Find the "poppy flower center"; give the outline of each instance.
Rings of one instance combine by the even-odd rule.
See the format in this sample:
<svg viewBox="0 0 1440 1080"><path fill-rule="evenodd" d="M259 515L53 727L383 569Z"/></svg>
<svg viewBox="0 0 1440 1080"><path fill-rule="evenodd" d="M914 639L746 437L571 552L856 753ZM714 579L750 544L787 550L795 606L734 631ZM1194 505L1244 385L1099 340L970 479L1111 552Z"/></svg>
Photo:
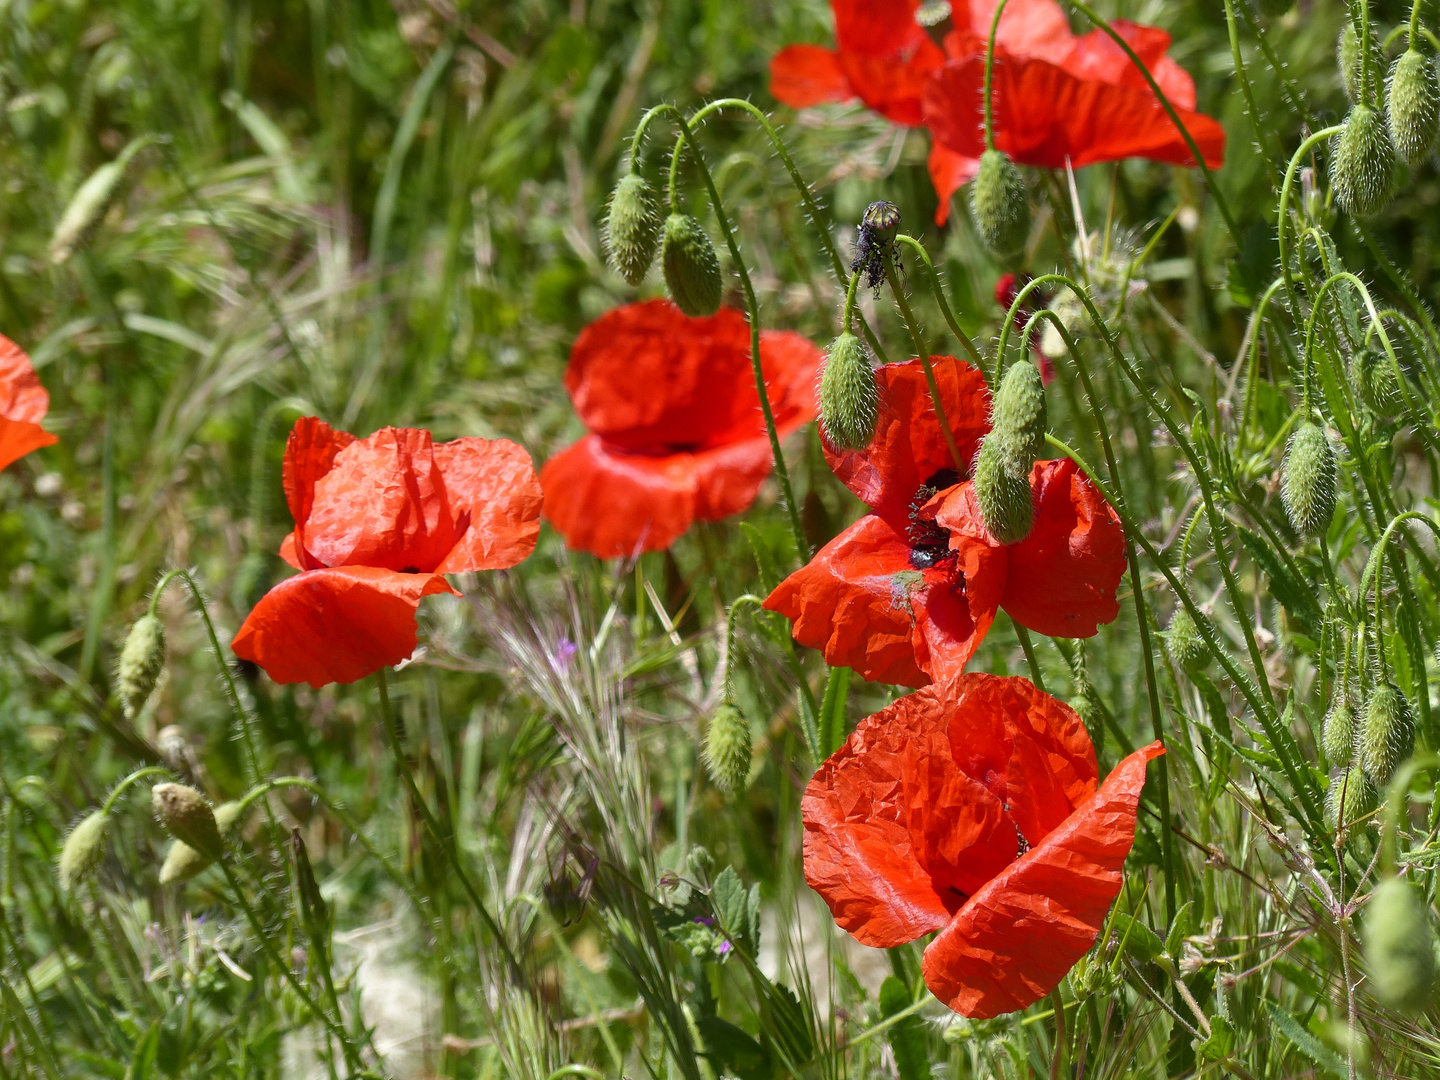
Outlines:
<svg viewBox="0 0 1440 1080"><path fill-rule="evenodd" d="M958 471L947 468L936 472L918 487L909 505L907 535L911 547L910 560L913 567L923 570L931 568L954 555L949 548L949 533L932 519L923 514L924 506L939 492L960 482Z"/></svg>

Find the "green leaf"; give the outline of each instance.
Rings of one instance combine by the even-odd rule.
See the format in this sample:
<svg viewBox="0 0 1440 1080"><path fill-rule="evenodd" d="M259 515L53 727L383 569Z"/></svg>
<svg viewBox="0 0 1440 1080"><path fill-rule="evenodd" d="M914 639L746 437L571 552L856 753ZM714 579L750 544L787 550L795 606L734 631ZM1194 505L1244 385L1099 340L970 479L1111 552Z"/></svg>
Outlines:
<svg viewBox="0 0 1440 1080"><path fill-rule="evenodd" d="M845 714L852 671L847 667L832 667L829 672L821 705L819 720L822 752L828 756L838 750L845 737Z"/></svg>
<svg viewBox="0 0 1440 1080"><path fill-rule="evenodd" d="M149 1080L156 1075L155 1068L155 1061L158 1050L160 1037L160 1021L155 1021L138 1040L130 1063L125 1074L125 1080Z"/></svg>
<svg viewBox="0 0 1440 1080"><path fill-rule="evenodd" d="M1264 1005L1275 1027L1303 1054L1316 1064L1336 1077L1348 1076L1347 1064L1334 1051L1325 1046L1297 1020L1270 1000L1266 998Z"/></svg>
<svg viewBox="0 0 1440 1080"><path fill-rule="evenodd" d="M760 530L754 525L748 522L741 522L740 528L750 546L756 562L762 586L767 594L779 584L781 577L772 552Z"/></svg>
<svg viewBox="0 0 1440 1080"><path fill-rule="evenodd" d="M775 1070L766 1048L740 1028L712 1014L697 1016L695 1023L705 1045L706 1055L712 1063L744 1080L769 1080Z"/></svg>
<svg viewBox="0 0 1440 1080"><path fill-rule="evenodd" d="M1230 1021L1218 1015L1210 1018L1210 1036L1202 1042L1196 1040L1195 1051L1198 1058L1205 1061L1222 1061L1233 1054L1237 1041L1236 1033Z"/></svg>
<svg viewBox="0 0 1440 1080"><path fill-rule="evenodd" d="M793 991L783 985L775 984L752 968L752 975L759 989L762 1021L783 1057L782 1065L798 1069L809 1063L814 1056L815 1050L805 1012Z"/></svg>
<svg viewBox="0 0 1440 1080"><path fill-rule="evenodd" d="M926 1080L929 1075L929 1065L922 1022L918 1016L911 1015L895 1023L888 1031L888 1038L893 1051L900 1080ZM912 994L904 982L892 975L884 980L879 993L879 1003L882 1016L888 1019L914 1004Z"/></svg>
<svg viewBox="0 0 1440 1080"><path fill-rule="evenodd" d="M1191 921L1194 905L1193 901L1188 901L1179 908L1173 920L1165 941L1165 952L1173 958L1178 959L1183 945L1183 940L1193 932Z"/></svg>
<svg viewBox="0 0 1440 1080"><path fill-rule="evenodd" d="M1135 961L1141 963L1150 962L1165 952L1165 946L1157 934L1149 927L1128 915L1118 912L1114 915L1112 934L1121 941L1127 954Z"/></svg>
<svg viewBox="0 0 1440 1080"><path fill-rule="evenodd" d="M733 867L728 866L716 877L711 890L711 903L722 928L736 944L752 956L757 952L759 938L759 887L757 883L747 892L738 874Z"/></svg>
<svg viewBox="0 0 1440 1080"><path fill-rule="evenodd" d="M1265 575L1271 595L1313 636L1320 619L1320 612L1313 590L1297 580L1261 537L1242 526L1235 527L1248 554Z"/></svg>

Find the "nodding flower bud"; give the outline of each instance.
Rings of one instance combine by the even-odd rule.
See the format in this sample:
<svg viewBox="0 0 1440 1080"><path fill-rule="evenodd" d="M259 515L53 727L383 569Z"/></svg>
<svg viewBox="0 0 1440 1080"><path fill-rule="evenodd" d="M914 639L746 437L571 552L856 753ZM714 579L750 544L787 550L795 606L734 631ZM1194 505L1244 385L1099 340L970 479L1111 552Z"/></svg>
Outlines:
<svg viewBox="0 0 1440 1080"><path fill-rule="evenodd" d="M1440 131L1440 80L1433 60L1412 45L1395 63L1390 76L1387 99L1389 125L1393 143L1401 158L1410 165L1417 165L1428 156Z"/></svg>
<svg viewBox="0 0 1440 1080"><path fill-rule="evenodd" d="M1303 537L1319 536L1327 529L1336 509L1337 499L1337 467L1334 449L1323 427L1307 420L1301 422L1291 438L1282 467L1282 500L1292 526Z"/></svg>
<svg viewBox="0 0 1440 1080"><path fill-rule="evenodd" d="M1344 768L1354 765L1357 719L1354 711L1342 696L1335 703L1324 718L1322 736L1322 748L1331 767Z"/></svg>
<svg viewBox="0 0 1440 1080"><path fill-rule="evenodd" d="M829 346L820 376L818 394L821 432L828 445L837 450L862 450L873 440L877 423L879 400L877 386L868 350L858 336L843 331Z"/></svg>
<svg viewBox="0 0 1440 1080"><path fill-rule="evenodd" d="M1203 672L1209 662L1209 653L1192 616L1185 607L1178 607L1173 614L1166 632L1166 640L1172 656L1178 665L1188 674L1193 675Z"/></svg>
<svg viewBox="0 0 1440 1080"><path fill-rule="evenodd" d="M1363 74L1361 68L1360 36L1356 33L1353 23L1347 18L1337 43L1337 62L1346 94L1353 104L1362 104L1362 89ZM1383 69L1384 62L1375 29L1372 24L1369 36L1371 47L1371 79L1377 82L1379 74Z"/></svg>
<svg viewBox="0 0 1440 1080"><path fill-rule="evenodd" d="M1025 360L1012 364L1003 375L993 401L991 438L1001 442L1004 450L1012 459L1012 467L1028 476L1030 468L1044 449L1048 423L1047 403L1041 374L1033 363Z"/></svg>
<svg viewBox="0 0 1440 1080"><path fill-rule="evenodd" d="M1404 407L1400 387L1388 355L1381 346L1372 344L1357 350L1354 356L1353 372L1361 399L1367 407L1379 417L1389 419L1399 414Z"/></svg>
<svg viewBox="0 0 1440 1080"><path fill-rule="evenodd" d="M122 649L117 668L117 692L125 717L132 720L149 698L164 667L166 652L163 626L158 618L151 614L145 614L133 624Z"/></svg>
<svg viewBox="0 0 1440 1080"><path fill-rule="evenodd" d="M171 842L159 874L159 882L163 885L192 878L210 864L212 860L202 855L183 841L177 839ZM214 816L217 828L222 837L227 836L241 818L242 804L237 801L228 801L214 808Z"/></svg>
<svg viewBox="0 0 1440 1080"><path fill-rule="evenodd" d="M1331 181L1336 199L1346 211L1359 218L1373 217L1387 206L1395 193L1398 161L1385 120L1377 110L1360 103L1352 108L1333 144L1331 163Z"/></svg>
<svg viewBox="0 0 1440 1080"><path fill-rule="evenodd" d="M1340 770L1332 775L1327 793L1324 813L1327 826L1333 831L1349 829L1374 809L1376 796L1375 786L1360 768L1349 768Z"/></svg>
<svg viewBox="0 0 1440 1080"><path fill-rule="evenodd" d="M1398 766L1410 756L1413 750L1415 730L1413 714L1406 698L1392 682L1382 681L1373 690L1368 701L1364 725L1359 738L1360 765L1378 787L1388 782Z"/></svg>
<svg viewBox="0 0 1440 1080"><path fill-rule="evenodd" d="M1023 248L1029 236L1031 221L1029 195L1024 179L1014 162L1001 151L990 149L982 154L978 171L971 188L970 199L972 217L987 249L1001 258L1016 254Z"/></svg>
<svg viewBox="0 0 1440 1080"><path fill-rule="evenodd" d="M207 860L217 860L223 855L223 843L215 815L209 803L199 791L188 785L165 783L152 788L153 807L159 821L174 838L186 844Z"/></svg>
<svg viewBox="0 0 1440 1080"><path fill-rule="evenodd" d="M1433 951L1433 933L1427 906L1414 886L1398 878L1389 878L1376 887L1363 910L1362 936L1363 954L1370 976L1370 991L1384 1003L1404 1012L1418 1011L1428 1004L1435 981L1435 959Z"/></svg>
<svg viewBox="0 0 1440 1080"><path fill-rule="evenodd" d="M1003 441L993 432L984 438L975 462L973 479L975 493L985 527L997 541L1003 544L1017 543L1030 534L1034 518L1033 493L1029 478L1030 468L1028 464L1021 466L1009 452Z"/></svg>
<svg viewBox="0 0 1440 1080"><path fill-rule="evenodd" d="M719 705L709 723L704 742L704 760L709 774L716 787L727 793L743 790L751 765L752 743L749 722L733 701L727 700Z"/></svg>
<svg viewBox="0 0 1440 1080"><path fill-rule="evenodd" d="M661 254L664 278L669 294L676 305L684 314L693 317L714 315L720 307L722 290L721 272L717 255L709 237L698 220L691 215L672 213L665 222Z"/></svg>
<svg viewBox="0 0 1440 1080"><path fill-rule="evenodd" d="M61 888L69 892L93 874L103 855L108 825L108 816L102 809L91 813L76 824L64 841L57 864L57 874Z"/></svg>
<svg viewBox="0 0 1440 1080"><path fill-rule="evenodd" d="M653 261L659 243L662 226L652 188L643 176L636 172L628 172L617 184L612 195L604 230L606 248L611 265L631 286L638 286L644 279Z"/></svg>

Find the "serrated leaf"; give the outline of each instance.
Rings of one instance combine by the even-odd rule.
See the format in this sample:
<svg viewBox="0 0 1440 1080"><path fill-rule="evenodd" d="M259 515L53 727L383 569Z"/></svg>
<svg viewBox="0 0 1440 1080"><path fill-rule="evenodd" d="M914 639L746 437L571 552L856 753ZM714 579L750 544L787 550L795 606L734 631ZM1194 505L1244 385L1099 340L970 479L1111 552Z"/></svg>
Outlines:
<svg viewBox="0 0 1440 1080"><path fill-rule="evenodd" d="M1173 958L1178 958L1182 947L1184 938L1194 932L1191 924L1194 905L1193 901L1188 901L1179 908L1173 919L1165 941L1165 952Z"/></svg>
<svg viewBox="0 0 1440 1080"><path fill-rule="evenodd" d="M1303 1054L1318 1066L1337 1077L1344 1077L1348 1075L1347 1065L1338 1054L1324 1045L1296 1019L1267 998L1264 1005L1275 1027Z"/></svg>
<svg viewBox="0 0 1440 1080"><path fill-rule="evenodd" d="M775 1070L765 1046L736 1026L712 1014L698 1016L694 1022L706 1049L706 1055L713 1064L743 1080L769 1080Z"/></svg>
<svg viewBox="0 0 1440 1080"><path fill-rule="evenodd" d="M1202 1042L1196 1041L1195 1050L1197 1058L1204 1061L1222 1061L1233 1054L1237 1041L1236 1033L1230 1021L1220 1016L1210 1018L1210 1036Z"/></svg>
<svg viewBox="0 0 1440 1080"><path fill-rule="evenodd" d="M922 1022L918 1016L911 1015L895 1023L889 1030L888 1035L900 1080L928 1080L929 1064ZM887 1019L900 1013L913 1004L912 994L904 982L892 975L884 980L879 993L879 1003L882 1016Z"/></svg>

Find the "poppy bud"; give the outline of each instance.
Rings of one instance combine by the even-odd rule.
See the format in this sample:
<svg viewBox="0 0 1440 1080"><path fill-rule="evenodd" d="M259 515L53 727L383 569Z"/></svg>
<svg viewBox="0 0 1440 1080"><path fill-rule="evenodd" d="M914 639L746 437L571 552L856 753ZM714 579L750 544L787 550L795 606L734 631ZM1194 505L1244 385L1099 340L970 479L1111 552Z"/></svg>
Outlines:
<svg viewBox="0 0 1440 1080"><path fill-rule="evenodd" d="M829 445L836 450L860 450L868 446L874 436L878 415L878 390L868 351L860 338L844 331L832 343L826 355L819 382L819 406L821 431Z"/></svg>
<svg viewBox="0 0 1440 1080"><path fill-rule="evenodd" d="M1363 771L1357 768L1339 770L1333 774L1326 794L1325 819L1327 826L1333 831L1350 828L1374 809L1376 794L1375 787Z"/></svg>
<svg viewBox="0 0 1440 1080"><path fill-rule="evenodd" d="M1394 145L1403 160L1414 167L1428 156L1440 131L1440 81L1433 61L1413 45L1395 62L1390 75L1387 104L1390 131Z"/></svg>
<svg viewBox="0 0 1440 1080"><path fill-rule="evenodd" d="M1327 529L1335 511L1337 498L1337 469L1335 453L1323 427L1306 420L1299 425L1291 438L1282 467L1282 499L1291 524L1302 537L1319 536Z"/></svg>
<svg viewBox="0 0 1440 1080"><path fill-rule="evenodd" d="M1377 110L1361 103L1351 110L1333 144L1331 164L1331 183L1337 200L1343 208L1356 217L1367 218L1379 213L1389 204L1395 192L1398 161L1385 121Z"/></svg>
<svg viewBox="0 0 1440 1080"><path fill-rule="evenodd" d="M171 842L159 874L159 882L163 885L192 878L212 862L183 841L177 839ZM228 801L214 808L215 822L221 836L227 836L241 816L242 804L237 801Z"/></svg>
<svg viewBox="0 0 1440 1080"><path fill-rule="evenodd" d="M710 239L699 221L691 215L672 213L666 221L661 255L664 279L671 298L684 314L693 317L714 315L720 308L722 285L719 261Z"/></svg>
<svg viewBox="0 0 1440 1080"><path fill-rule="evenodd" d="M117 692L125 717L132 720L148 699L164 666L166 655L163 625L156 616L147 613L134 623L123 646L117 668Z"/></svg>
<svg viewBox="0 0 1440 1080"><path fill-rule="evenodd" d="M995 395L992 410L993 437L1003 440L1005 451L1012 458L1011 467L1023 470L1027 476L1031 466L1043 450L1048 426L1048 414L1042 378L1036 366L1028 361L1019 361L1006 370Z"/></svg>
<svg viewBox="0 0 1440 1080"><path fill-rule="evenodd" d="M653 261L660 238L661 223L652 189L643 176L636 172L629 172L619 181L613 192L604 231L610 265L632 286L638 286L643 280Z"/></svg>
<svg viewBox="0 0 1440 1080"><path fill-rule="evenodd" d="M1178 607L1173 614L1166 632L1167 644L1176 663L1188 674L1196 674L1204 671L1209 662L1209 652L1199 633L1193 618L1185 607Z"/></svg>
<svg viewBox="0 0 1440 1080"><path fill-rule="evenodd" d="M998 150L990 149L982 154L979 169L971 188L971 213L982 240L989 251L1000 258L1020 252L1028 238L1031 222L1028 190L1023 177L1011 158Z"/></svg>
<svg viewBox="0 0 1440 1080"><path fill-rule="evenodd" d="M1420 894L1411 883L1391 877L1376 887L1363 911L1362 941L1365 961L1369 970L1371 992L1384 1003L1404 1012L1418 1012L1428 1004L1435 979L1435 967L1429 911Z"/></svg>
<svg viewBox="0 0 1440 1080"><path fill-rule="evenodd" d="M1003 544L1017 543L1027 537L1032 529L1034 515L1033 494L1029 479L1029 466L1020 467L1006 450L1003 439L997 439L994 432L983 439L974 467L974 489L985 527L997 541Z"/></svg>
<svg viewBox="0 0 1440 1080"><path fill-rule="evenodd" d="M1324 719L1322 737L1322 747L1329 763L1335 767L1348 767L1353 764L1355 753L1356 713L1341 697L1331 708Z"/></svg>
<svg viewBox="0 0 1440 1080"><path fill-rule="evenodd" d="M1352 22L1347 18L1337 43L1337 62L1345 91L1352 103L1361 104L1363 74L1360 61L1360 40ZM1376 34L1372 25L1369 36L1371 45L1371 70L1373 79L1383 68L1383 60Z"/></svg>
<svg viewBox="0 0 1440 1080"><path fill-rule="evenodd" d="M210 861L220 858L223 852L223 843L214 812L204 796L194 788L182 784L164 783L152 788L153 807L157 817L170 834Z"/></svg>
<svg viewBox="0 0 1440 1080"><path fill-rule="evenodd" d="M752 749L751 734L748 720L733 702L728 700L721 703L712 717L705 737L704 748L704 760L711 779L720 790L728 793L742 791L750 770Z"/></svg>
<svg viewBox="0 0 1440 1080"><path fill-rule="evenodd" d="M103 810L97 810L85 817L74 827L66 838L61 850L57 867L58 880L63 890L70 891L93 874L103 855L109 818Z"/></svg>
<svg viewBox="0 0 1440 1080"><path fill-rule="evenodd" d="M1377 416L1387 419L1393 418L1402 411L1403 403L1399 385L1388 356L1381 348L1368 346L1355 353L1353 371L1361 399Z"/></svg>
<svg viewBox="0 0 1440 1080"><path fill-rule="evenodd" d="M1413 751L1415 728L1413 714L1406 698L1392 683L1385 681L1375 687L1368 701L1364 725L1359 741L1360 765L1378 787L1386 784L1396 769Z"/></svg>

